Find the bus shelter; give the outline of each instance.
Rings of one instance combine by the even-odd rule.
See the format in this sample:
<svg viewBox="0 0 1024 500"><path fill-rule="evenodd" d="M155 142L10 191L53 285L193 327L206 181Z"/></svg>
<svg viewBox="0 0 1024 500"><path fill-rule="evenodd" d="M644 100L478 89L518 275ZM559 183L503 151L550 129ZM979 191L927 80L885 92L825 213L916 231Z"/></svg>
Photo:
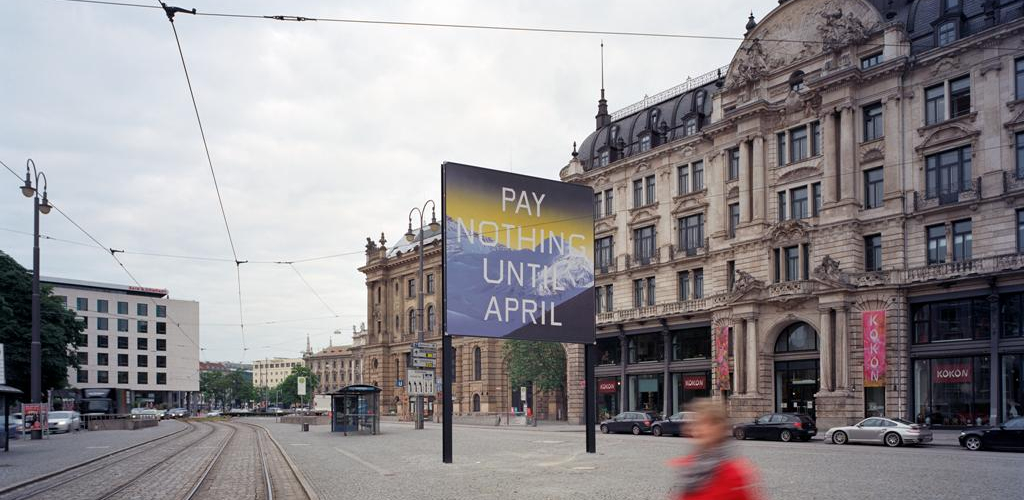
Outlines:
<svg viewBox="0 0 1024 500"><path fill-rule="evenodd" d="M331 393L332 401L332 417L331 428L332 432L371 434L379 434L380 412L380 397L381 389L371 385L350 385Z"/></svg>
<svg viewBox="0 0 1024 500"><path fill-rule="evenodd" d="M10 422L10 404L9 397L16 397L22 393L20 389L5 385L0 385L0 412L2 412L2 420L0 423L3 427L2 432L3 438L1 444L5 452L9 452L9 441L13 428Z"/></svg>

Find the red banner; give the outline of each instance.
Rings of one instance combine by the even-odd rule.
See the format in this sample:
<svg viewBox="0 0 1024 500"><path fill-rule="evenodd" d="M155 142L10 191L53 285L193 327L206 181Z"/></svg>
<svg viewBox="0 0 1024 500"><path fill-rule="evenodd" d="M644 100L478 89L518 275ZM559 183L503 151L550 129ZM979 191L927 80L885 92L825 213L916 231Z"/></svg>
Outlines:
<svg viewBox="0 0 1024 500"><path fill-rule="evenodd" d="M955 363L943 364L934 363L933 368L933 381L936 383L970 383L972 380L972 368L970 363L966 364Z"/></svg>
<svg viewBox="0 0 1024 500"><path fill-rule="evenodd" d="M683 380L683 390L703 390L707 388L706 375L684 375Z"/></svg>
<svg viewBox="0 0 1024 500"><path fill-rule="evenodd" d="M864 387L885 387L886 381L886 319L884 310L864 311L862 315L863 349L863 367Z"/></svg>
<svg viewBox="0 0 1024 500"><path fill-rule="evenodd" d="M617 381L613 380L607 380L603 381L598 381L598 393L604 394L617 392Z"/></svg>
<svg viewBox="0 0 1024 500"><path fill-rule="evenodd" d="M715 356L717 367L718 389L724 391L731 390L730 376L728 358L729 336L730 326L723 326L716 337L715 350Z"/></svg>

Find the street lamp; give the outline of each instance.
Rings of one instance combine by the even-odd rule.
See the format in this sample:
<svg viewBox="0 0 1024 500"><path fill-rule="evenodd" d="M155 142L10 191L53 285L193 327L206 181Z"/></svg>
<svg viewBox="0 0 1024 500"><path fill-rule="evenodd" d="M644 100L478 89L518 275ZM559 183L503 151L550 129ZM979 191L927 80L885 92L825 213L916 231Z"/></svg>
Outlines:
<svg viewBox="0 0 1024 500"><path fill-rule="evenodd" d="M51 208L47 195L47 180L44 173L37 171L33 159L28 159L26 163L26 171L24 185L20 188L24 196L34 198L34 206L33 215L34 221L33 270L31 308L31 344L30 367L30 401L35 404L41 403L41 347L40 278L39 219L39 213L48 214ZM42 429L33 429L31 433L31 439L36 440L42 438ZM38 187L42 178L43 192L42 200L40 200Z"/></svg>
<svg viewBox="0 0 1024 500"><path fill-rule="evenodd" d="M424 299L424 245L423 228L425 224L425 211L428 205L431 207L431 221L429 225L430 230L436 232L441 228L436 219L436 206L433 200L427 200L422 208L415 207L410 210L408 230L405 236L406 240L411 243L417 240L412 228L413 213L418 213L420 220L418 232L418 252L419 264L417 281L418 293L417 318L417 342L423 343L424 339L424 323L423 319ZM415 411L415 429L423 429L423 396L415 396L416 400Z"/></svg>

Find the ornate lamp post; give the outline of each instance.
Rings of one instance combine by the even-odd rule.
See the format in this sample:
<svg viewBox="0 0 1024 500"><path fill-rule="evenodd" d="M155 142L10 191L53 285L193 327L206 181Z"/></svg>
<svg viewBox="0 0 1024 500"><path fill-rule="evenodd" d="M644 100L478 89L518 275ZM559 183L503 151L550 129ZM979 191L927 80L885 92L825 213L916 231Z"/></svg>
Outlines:
<svg viewBox="0 0 1024 500"><path fill-rule="evenodd" d="M47 194L47 181L44 173L37 171L33 159L28 159L26 163L26 171L24 185L20 188L24 196L34 198L34 208L33 213L34 223L33 265L31 316L30 395L30 403L41 404L41 329L40 296L40 283L39 214L48 214L52 208L48 201ZM31 430L31 439L36 440L42 438L42 429ZM43 192L41 201L39 195L39 180L42 179Z"/></svg>
<svg viewBox="0 0 1024 500"><path fill-rule="evenodd" d="M429 229L435 232L441 228L436 219L436 206L433 200L427 200L422 208L415 207L410 210L408 231L404 236L409 243L416 241L417 237L412 228L413 214L418 213L420 221L418 232L418 250L419 264L417 281L418 295L416 332L417 336L417 342L424 342L424 290L423 286L424 278L424 257L423 230L425 223L425 210L429 204L432 214ZM423 396L416 396L415 415L415 429L423 429Z"/></svg>

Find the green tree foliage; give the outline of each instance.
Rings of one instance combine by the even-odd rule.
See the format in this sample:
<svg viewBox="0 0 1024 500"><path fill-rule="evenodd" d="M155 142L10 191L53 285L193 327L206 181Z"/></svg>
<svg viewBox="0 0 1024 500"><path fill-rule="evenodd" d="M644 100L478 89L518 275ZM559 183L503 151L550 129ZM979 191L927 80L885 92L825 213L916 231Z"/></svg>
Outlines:
<svg viewBox="0 0 1024 500"><path fill-rule="evenodd" d="M200 390L208 401L211 401L214 406L231 407L243 407L250 401L260 399L249 377L241 370L235 370L230 372L209 371L200 373Z"/></svg>
<svg viewBox="0 0 1024 500"><path fill-rule="evenodd" d="M528 382L532 382L535 390L544 391L551 391L565 388L566 380L566 357L564 348L559 343L516 340L510 340L503 343L503 356L507 362L510 387L526 386Z"/></svg>
<svg viewBox="0 0 1024 500"><path fill-rule="evenodd" d="M273 389L275 397L279 397L281 402L287 404L295 404L304 401L311 401L314 388L319 387L319 379L305 366L295 366L289 375ZM306 395L301 397L298 394L298 382L297 378L301 376L306 376Z"/></svg>
<svg viewBox="0 0 1024 500"><path fill-rule="evenodd" d="M4 343L7 384L24 391L23 399L27 401L30 395L31 307L32 274L4 252L0 251L0 343ZM46 390L66 387L68 368L78 366L76 350L84 325L75 319L75 313L68 310L60 300L53 296L50 287L43 287L41 291L41 347L42 371L41 388L45 398Z"/></svg>

